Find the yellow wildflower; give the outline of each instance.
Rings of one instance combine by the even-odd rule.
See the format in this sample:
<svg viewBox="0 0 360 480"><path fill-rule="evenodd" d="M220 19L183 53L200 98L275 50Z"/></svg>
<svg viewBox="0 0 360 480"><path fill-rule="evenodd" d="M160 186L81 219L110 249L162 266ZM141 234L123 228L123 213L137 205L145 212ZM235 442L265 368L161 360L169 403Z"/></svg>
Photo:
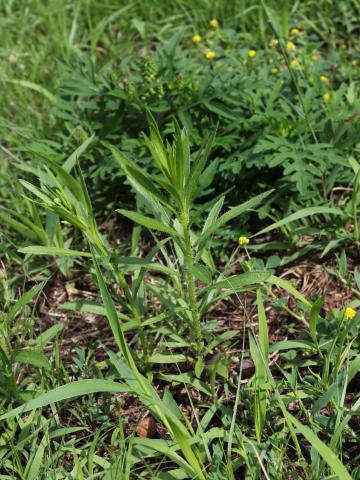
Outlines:
<svg viewBox="0 0 360 480"><path fill-rule="evenodd" d="M279 40L275 38L273 38L270 42L270 47L275 48L279 45Z"/></svg>
<svg viewBox="0 0 360 480"><path fill-rule="evenodd" d="M248 245L250 241L248 237L244 236L240 236L238 240L238 243L241 245Z"/></svg>
<svg viewBox="0 0 360 480"><path fill-rule="evenodd" d="M290 32L291 35L294 36L298 35L300 32L301 31L297 28L292 28Z"/></svg>
<svg viewBox="0 0 360 480"><path fill-rule="evenodd" d="M320 78L320 81L324 83L328 83L329 81L328 77L324 76L326 75L322 75L318 78Z"/></svg>
<svg viewBox="0 0 360 480"><path fill-rule="evenodd" d="M215 58L216 57L216 53L215 52L211 50L207 50L205 53L205 55L206 59L211 60Z"/></svg>
<svg viewBox="0 0 360 480"><path fill-rule="evenodd" d="M279 69L276 67L272 67L271 69L271 73L275 75L276 74L278 73Z"/></svg>
<svg viewBox="0 0 360 480"><path fill-rule="evenodd" d="M195 34L194 36L193 34L192 41L197 44L201 42L202 41L202 37L198 34Z"/></svg>
<svg viewBox="0 0 360 480"><path fill-rule="evenodd" d="M287 53L292 53L296 50L296 46L295 45L292 41L288 41L286 45L286 49Z"/></svg>
<svg viewBox="0 0 360 480"><path fill-rule="evenodd" d="M298 66L298 61L295 59L293 59L290 63L290 68L292 69L296 69Z"/></svg>
<svg viewBox="0 0 360 480"><path fill-rule="evenodd" d="M218 20L214 19L213 18L210 22L210 27L215 30L218 29L219 25L219 24Z"/></svg>
<svg viewBox="0 0 360 480"><path fill-rule="evenodd" d="M249 50L248 52L248 56L249 58L253 58L255 57L257 53L256 50Z"/></svg>
<svg viewBox="0 0 360 480"><path fill-rule="evenodd" d="M327 93L324 93L322 97L325 102L326 102L330 101L331 97L330 93L326 92Z"/></svg>
<svg viewBox="0 0 360 480"><path fill-rule="evenodd" d="M348 320L352 320L356 314L356 312L353 308L349 307L348 306L345 310L345 319Z"/></svg>
<svg viewBox="0 0 360 480"><path fill-rule="evenodd" d="M353 59L351 63L352 63L353 66L356 66L358 63L357 59Z"/></svg>

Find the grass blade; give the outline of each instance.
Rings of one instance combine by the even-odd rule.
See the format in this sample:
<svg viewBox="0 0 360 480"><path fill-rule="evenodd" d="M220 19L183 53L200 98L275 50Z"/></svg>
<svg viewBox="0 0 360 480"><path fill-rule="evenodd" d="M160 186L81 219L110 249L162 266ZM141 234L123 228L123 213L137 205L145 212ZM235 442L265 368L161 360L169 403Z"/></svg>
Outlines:
<svg viewBox="0 0 360 480"><path fill-rule="evenodd" d="M48 405L68 399L100 392L114 392L119 393L128 392L129 388L125 385L119 383L106 380L96 379L89 379L85 380L81 380L64 385L56 388L39 396L32 400L0 416L0 420L4 420Z"/></svg>
<svg viewBox="0 0 360 480"><path fill-rule="evenodd" d="M293 416L288 412L285 412L288 418L302 435L303 435L318 452L329 466L334 472L341 480L352 480L352 478L345 467L338 458L335 454L325 443L321 441L315 433L309 428L301 423L298 419Z"/></svg>

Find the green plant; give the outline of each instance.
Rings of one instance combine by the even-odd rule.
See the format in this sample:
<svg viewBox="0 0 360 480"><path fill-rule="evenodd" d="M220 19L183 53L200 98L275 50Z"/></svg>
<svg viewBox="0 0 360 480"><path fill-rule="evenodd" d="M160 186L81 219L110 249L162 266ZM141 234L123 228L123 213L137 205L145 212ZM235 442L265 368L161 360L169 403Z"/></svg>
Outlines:
<svg viewBox="0 0 360 480"><path fill-rule="evenodd" d="M312 305L288 282L274 275L272 269L258 270L250 257L242 263L243 274L228 276L215 270L211 254L211 236L223 225L246 210L256 208L270 192L266 192L220 215L224 199L220 197L207 206L209 213L202 229L199 233L192 229L194 214L193 196L210 151L212 139L208 139L191 163L188 135L174 123L174 142L164 144L156 124L150 119L150 136L144 138L160 171L150 174L128 160L114 147L109 146L137 192L139 199L154 216L122 210L123 215L150 230L168 235L162 239L154 237L155 246L146 259L120 257L113 253L107 240L100 234L93 214L89 195L80 170L73 157L61 167L51 160L46 160L46 169L33 170L40 180L38 188L28 181L22 181L23 186L48 210L57 214L82 231L89 244L89 253L56 247L31 246L20 249L23 253L91 258L104 306L87 305L82 302L81 307L106 315L121 357L108 349L108 356L122 383L110 379L80 380L56 388L5 414L0 418L4 420L17 414L70 398L97 392L132 392L164 426L172 439L171 444L158 441L135 441L135 447L148 446L155 455L166 454L185 475L204 478L204 469L212 462L208 442L212 441L215 430L205 431L208 420L196 432L188 421L181 423L182 414L167 389L162 400L151 383L143 376L138 367L143 368L150 378L149 363L166 361L177 364L183 360L183 356L172 352L168 355L148 352L151 329L147 330L147 325L155 324L165 334L162 340L168 350L185 345L196 350L195 372L200 381L190 376L168 376L164 378L197 385L204 391L208 391L201 381L205 365L203 358L215 348L233 337L233 331L216 339L209 328L202 324L202 317L214 303L236 293L256 289L259 312L259 345L254 337L250 335L250 349L255 365L254 382L249 384L250 392L255 389L256 395L252 397L253 416L250 422L254 425L257 442L261 442L267 423L268 414L267 395L270 388L287 425L289 438L293 441L301 462L307 468L299 446L294 426L307 438L312 438L321 457L337 472L346 472L339 461L309 428L300 423L287 412L285 399L267 366L267 360L270 349L261 290L271 297L272 285L285 289L302 304L302 313L296 314L285 305L284 310L309 327L312 343L302 340L281 342L271 347L281 351L299 348L318 353L322 368L323 386L320 395L326 395L326 389L342 375L344 359L349 347L349 335L355 325L344 329L342 322L330 348L325 338L326 354L322 353L322 343L317 339L316 326L319 321L319 303ZM166 289L149 289L162 301L164 313L145 320L137 318L147 288L144 279L145 269L154 269L172 279L172 288L167 290L171 295L166 299ZM252 440L242 435L233 422L230 428L231 435L236 437L249 469L256 475L265 469ZM231 440L226 457L215 455L214 475L225 472L232 478L237 467L232 465L233 446ZM98 262L106 266L109 281L118 280L123 291L116 298L132 317L117 311ZM175 311L179 320L189 325L193 340L185 343L180 335L176 335L169 327ZM128 346L124 332L135 327L139 334L143 356L141 360ZM211 374L211 393L216 406L215 382L218 372L228 382L227 374L223 375L224 363L215 362ZM140 266L140 274L134 275L130 286L124 273L119 270L118 265ZM151 259L159 251L168 264L163 267ZM297 218L324 211L320 208L298 212ZM245 444L255 447L255 456L248 459ZM357 360L350 359L350 380L354 374ZM68 172L73 168L77 169L77 179ZM339 416L337 424L345 427L343 417ZM274 225L285 224L295 218L291 217ZM241 244L247 245L249 239L241 237ZM219 436L226 442L225 429ZM180 334L184 327L178 322ZM75 304L64 308L76 308Z"/></svg>
<svg viewBox="0 0 360 480"><path fill-rule="evenodd" d="M359 164L353 157L349 157L349 162L354 174L350 189L351 191L351 196L346 195L337 202L342 208L342 214L338 220L334 225L330 225L326 233L328 239L328 243L323 251L322 256L324 256L333 250L348 244L353 243L358 250L360 245L359 228L359 207L360 197L359 193L360 177L360 171Z"/></svg>
<svg viewBox="0 0 360 480"><path fill-rule="evenodd" d="M221 28L196 45L190 45L190 36L186 30L180 30L170 37L159 38L154 50L143 55L140 59L131 57L123 59L119 65L114 65L111 76L86 58L68 66L63 66L62 109L69 120L67 132L72 133L79 123L86 134L96 133L99 139L118 144L119 148L140 161L143 166L150 166L151 160L138 138L140 131L145 128L144 112L150 109L162 129L171 130L172 115L176 115L187 128L193 147L200 147L202 138L219 123L218 133L214 141L212 158L218 162L213 186L218 194L226 188L233 188L229 198L235 203L240 201L237 189L233 189L234 182L247 183L247 195L257 194L264 188L276 188L272 209L268 212L274 214L274 206L287 214L301 208L325 202L329 199L332 189L347 182L350 178L345 155L353 153L356 144L357 106L357 90L348 73L341 70L344 53L334 52L329 60L325 53L313 59L316 44L321 52L322 42L315 37L314 42L306 39L305 31L293 38L297 49L288 60L288 65L280 48L260 48L252 61L247 58L249 41L235 31ZM114 161L101 144L97 144L89 161L85 174L99 189L110 188L103 181L110 175L121 179ZM211 62L204 57L205 48L212 48L218 54ZM288 68L291 59L297 59L299 66L295 71ZM324 101L323 94L331 89L331 102ZM131 192L125 190L126 199L131 198ZM276 64L277 74L270 73ZM350 81L342 84L343 75ZM65 142L69 141L65 133Z"/></svg>
<svg viewBox="0 0 360 480"><path fill-rule="evenodd" d="M79 479L220 479L321 480L359 478L358 408L360 274L358 270L359 112L358 70L359 66L358 2L304 2L235 0L165 2L158 0L124 4L111 0L58 0L0 1L0 60L2 95L0 99L0 398L0 477L6 479L62 480ZM144 417L158 423L155 436L141 437L137 428ZM141 139L140 132L147 129L146 113L152 114L150 136ZM109 332L101 317L108 317Z"/></svg>
<svg viewBox="0 0 360 480"><path fill-rule="evenodd" d="M145 310L143 292L145 288L144 279L146 269L152 268L171 276L180 299L174 302L171 297L164 302L169 318L175 314L190 327L195 350L200 359L203 355L203 334L201 330L201 318L222 294L221 289L227 281L232 288L243 289L268 277L268 273L242 276L226 280L216 272L211 255L207 247L212 235L222 226L242 213L254 208L271 192L266 192L219 216L225 197L220 197L213 202L202 231L198 234L191 230L195 212L193 206L194 193L201 180L212 141L211 137L200 151L194 162L190 163L189 141L186 132L175 125L174 145L165 147L156 125L152 120L150 137L145 140L162 175L150 175L133 165L114 149L112 149L142 199L158 218L150 218L136 212L120 211L125 215L151 230L156 230L169 235L169 239L158 242L145 260L114 256L106 239L99 233L81 171L77 180L68 173L75 167L76 155L71 155L61 168L54 160L45 160L47 167L45 172L41 169L32 169L40 181L40 189L27 181L22 181L22 185L41 202L42 207L55 214L82 231L95 254L108 259L109 274L120 283L122 296L117 298L130 315L119 314L121 318L136 325L140 338L145 368L149 361L149 348L145 336L142 315ZM19 249L24 253L30 253L72 257L89 257L91 253L75 251L60 247L29 246ZM132 283L130 287L119 265L127 265L141 272L132 277ZM167 267L158 265L151 260L160 251L168 263ZM165 248L171 238L177 258L174 263ZM209 286L198 293L195 283L198 279ZM147 320L149 325L160 321L161 317ZM212 284L213 273L218 277L218 282ZM183 288L185 288L187 304L184 300ZM208 343L212 349L214 342ZM80 149L84 149L88 141Z"/></svg>
<svg viewBox="0 0 360 480"><path fill-rule="evenodd" d="M230 221L246 211L254 208L272 192L266 192L236 207L232 208L220 217L220 213L224 200L223 196L211 203L211 209L200 233L196 234L191 228L194 222L194 202L195 193L206 164L213 140L213 135L200 151L195 161L191 163L190 156L189 140L185 130L181 131L178 125L174 125L175 130L173 143L164 144L156 123L150 119L150 137L145 137L145 141L162 176L149 174L131 162L115 148L110 147L116 158L143 202L156 218L125 210L118 210L121 214L146 228L171 235L177 258L177 264L181 272L188 302L190 315L190 327L197 354L202 357L204 348L201 324L201 315L218 299L222 285L226 284L226 280L210 285L212 276L215 272L213 260L208 246L213 233ZM261 281L261 273L256 277L239 279L239 288L245 288L248 279L249 285ZM197 291L196 279L208 285L208 289ZM221 273L218 278L223 279ZM234 281L232 287L236 289Z"/></svg>
<svg viewBox="0 0 360 480"><path fill-rule="evenodd" d="M61 323L53 326L38 335L35 335L31 318L31 314L28 304L36 297L40 294L44 287L45 282L41 282L34 286L13 302L10 299L6 302L2 302L2 310L0 313L0 363L1 367L0 384L0 390L3 400L7 402L17 399L27 400L29 397L28 393L22 391L19 385L19 379L22 376L24 368L29 365L36 369L39 375L45 372L49 372L51 368L49 361L44 353L44 349L48 343L52 341L61 331L63 327ZM2 278L2 287L6 287L7 278ZM16 341L12 340L16 337Z"/></svg>

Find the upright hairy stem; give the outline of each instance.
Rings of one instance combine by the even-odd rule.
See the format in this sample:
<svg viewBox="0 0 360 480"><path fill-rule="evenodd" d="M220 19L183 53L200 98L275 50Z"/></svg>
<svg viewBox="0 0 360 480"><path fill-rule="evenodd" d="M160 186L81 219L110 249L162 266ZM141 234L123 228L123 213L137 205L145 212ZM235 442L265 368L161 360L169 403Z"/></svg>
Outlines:
<svg viewBox="0 0 360 480"><path fill-rule="evenodd" d="M358 202L354 201L352 203L352 209L354 228L353 237L355 242L359 248L359 228L357 216L357 203Z"/></svg>
<svg viewBox="0 0 360 480"><path fill-rule="evenodd" d="M197 304L195 282L192 271L193 263L193 253L190 234L189 216L187 212L183 212L181 216L181 222L183 227L185 247L185 253L184 257L185 263L185 278L187 285L188 298L192 315L193 323L193 336L198 354L201 354L203 347L202 337L201 333L200 314Z"/></svg>

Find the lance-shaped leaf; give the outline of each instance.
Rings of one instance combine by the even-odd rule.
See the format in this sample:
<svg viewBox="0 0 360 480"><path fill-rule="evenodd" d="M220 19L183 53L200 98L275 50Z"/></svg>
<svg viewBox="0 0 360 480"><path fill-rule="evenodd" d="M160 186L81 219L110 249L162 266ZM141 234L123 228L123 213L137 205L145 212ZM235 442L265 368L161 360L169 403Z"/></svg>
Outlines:
<svg viewBox="0 0 360 480"><path fill-rule="evenodd" d="M2 420L40 408L58 402L68 399L99 392L115 392L120 393L129 391L129 387L122 384L106 380L89 379L87 380L81 380L55 388L55 389L40 395L34 399L0 416L0 420Z"/></svg>
<svg viewBox="0 0 360 480"><path fill-rule="evenodd" d="M187 203L191 204L190 203L192 197L198 181L201 174L205 166L209 156L216 134L216 130L215 128L211 135L206 139L197 156L191 168L190 173L188 177L185 189Z"/></svg>
<svg viewBox="0 0 360 480"><path fill-rule="evenodd" d="M263 271L259 271L255 272L247 272L239 275L235 275L225 279L221 280L210 286L202 290L200 294L204 294L212 290L216 289L218 290L224 288L231 290L235 292L241 290L246 287L253 285L259 284L268 280L271 275L271 272Z"/></svg>
<svg viewBox="0 0 360 480"><path fill-rule="evenodd" d="M139 224L151 230L154 230L170 234L174 237L178 237L178 233L172 228L155 219L147 217L147 216L140 214L136 212L120 209L115 211L120 213L134 222Z"/></svg>
<svg viewBox="0 0 360 480"><path fill-rule="evenodd" d="M33 287L28 291L22 295L10 309L5 318L6 322L10 323L16 316L21 309L26 305L37 295L38 295L43 288L45 284L45 281L44 281Z"/></svg>
<svg viewBox="0 0 360 480"><path fill-rule="evenodd" d="M205 242L208 237L215 232L221 227L233 219L245 212L255 208L268 196L274 191L270 190L258 195L238 206L230 208L230 209L204 231L200 236L197 242L200 249Z"/></svg>
<svg viewBox="0 0 360 480"><path fill-rule="evenodd" d="M91 253L59 247L45 246L39 246L35 245L33 246L29 246L18 249L20 253L49 256L58 256L79 257L91 257Z"/></svg>
<svg viewBox="0 0 360 480"><path fill-rule="evenodd" d="M340 215L343 213L340 209L328 207L323 207L311 207L302 209L263 229L256 233L255 237L256 236L262 235L289 223L312 215L323 214L327 214Z"/></svg>
<svg viewBox="0 0 360 480"><path fill-rule="evenodd" d="M106 144L111 151L115 159L120 166L131 180L135 187L141 191L145 191L144 190L154 197L163 204L168 207L169 202L165 195L164 196L151 179L151 176L145 171L136 165L129 161L127 157L115 147L109 144Z"/></svg>

